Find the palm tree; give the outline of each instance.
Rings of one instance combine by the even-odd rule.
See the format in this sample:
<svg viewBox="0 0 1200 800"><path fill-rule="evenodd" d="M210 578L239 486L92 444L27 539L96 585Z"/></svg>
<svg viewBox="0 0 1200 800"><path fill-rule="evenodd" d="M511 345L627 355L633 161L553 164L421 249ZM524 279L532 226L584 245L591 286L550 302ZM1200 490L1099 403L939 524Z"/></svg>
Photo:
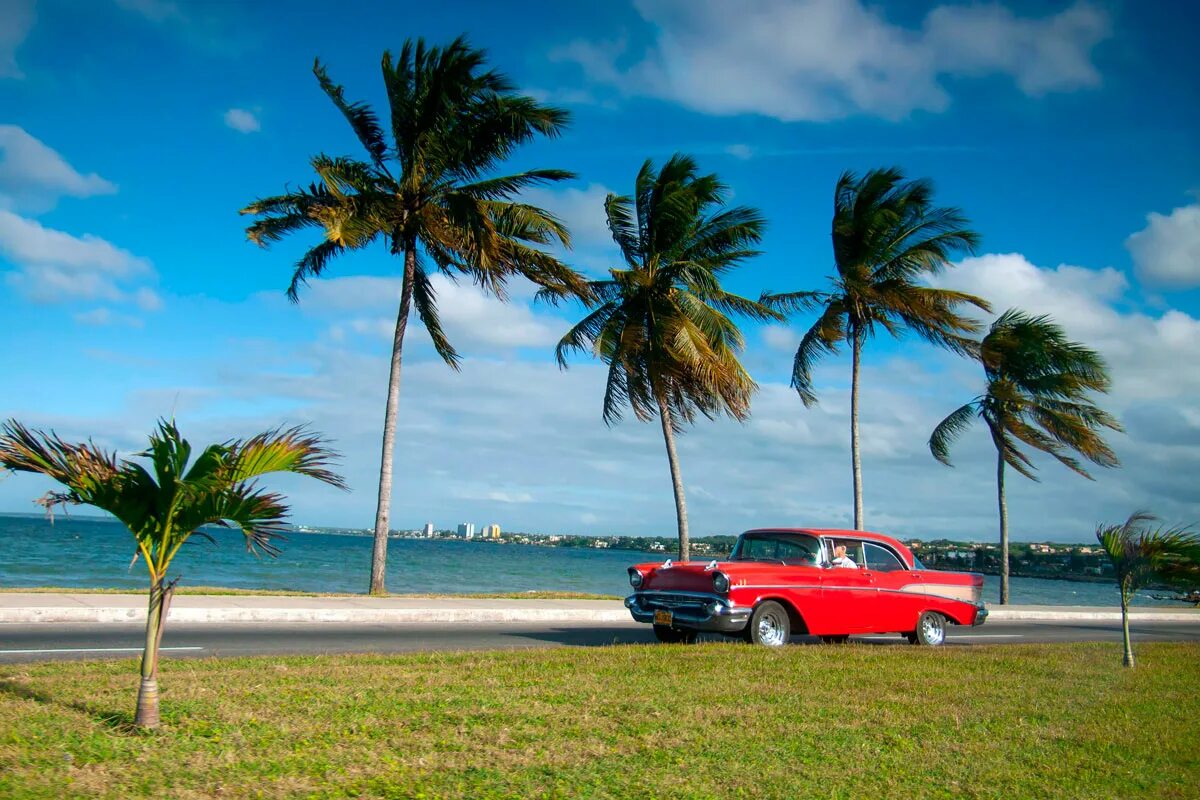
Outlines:
<svg viewBox="0 0 1200 800"><path fill-rule="evenodd" d="M0 427L0 465L11 470L44 474L66 487L52 495L54 504L87 504L111 513L136 537L136 555L144 561L150 574L149 604L135 724L149 729L159 725L157 674L159 645L177 579L165 581L173 558L192 534L213 541L203 526L235 527L244 534L248 550L275 556L289 510L282 495L262 490L255 479L272 472L299 473L345 489L342 479L328 468L337 455L325 447L321 439L299 428L275 429L247 439L210 445L192 460L192 448L172 422L160 421L147 450L135 455L149 460L149 469L96 447L93 443L67 443L52 432L32 431L12 419Z"/></svg>
<svg viewBox="0 0 1200 800"><path fill-rule="evenodd" d="M1180 574L1192 575L1192 581L1200 570L1200 535L1186 527L1162 527L1150 528L1147 524L1157 519L1146 511L1137 511L1121 525L1097 526L1096 537L1111 560L1120 590L1124 649L1123 666L1130 668L1134 667L1134 656L1131 645L1128 617L1128 605L1136 589L1153 580L1161 580L1169 583Z"/></svg>
<svg viewBox="0 0 1200 800"><path fill-rule="evenodd" d="M1000 523L1001 570L1000 603L1009 602L1008 526L1005 481L1005 465L1036 481L1035 465L1021 449L1021 444L1048 454L1078 474L1091 478L1072 452L1101 467L1117 467L1120 462L1099 433L1102 428L1121 431L1120 422L1088 400L1088 392L1108 392L1109 384L1106 365L1098 353L1068 339L1062 329L1045 316L1033 317L1011 308L994 321L979 348L987 384L985 393L949 414L934 430L929 441L932 454L940 461L950 466L949 447L977 415L985 422L997 451L997 486Z"/></svg>
<svg viewBox="0 0 1200 800"><path fill-rule="evenodd" d="M755 209L725 206L726 188L714 174L700 175L693 158L676 154L657 173L648 159L638 173L633 197L609 194L605 202L608 227L625 260L624 267L610 269L610 279L589 282L588 314L563 337L555 350L559 365L566 369L568 352L588 350L608 366L602 418L610 425L617 423L628 406L640 421L659 416L666 447L676 504L680 561L689 559L688 519L674 436L699 413L711 418L722 411L739 420L748 418L750 398L756 386L737 358L745 342L729 313L760 320L779 319L779 315L759 303L723 290L720 278L756 252L766 222Z"/></svg>
<svg viewBox="0 0 1200 800"><path fill-rule="evenodd" d="M897 168L867 171L861 178L850 172L842 173L835 190L832 238L836 271L828 291L804 291L762 295L762 303L785 312L820 310L820 316L802 339L793 360L792 384L808 408L818 402L812 383L812 369L822 354L835 353L844 342L851 349L851 443L855 530L864 528L859 436L859 377L862 348L881 329L897 339L907 330L932 343L962 354L973 355L976 342L966 335L978 332L979 324L958 314L959 306L970 305L988 311L986 301L966 293L927 286L922 281L949 266L951 256L961 251L972 252L980 239L958 209L932 206L933 186L928 180L907 181Z"/></svg>
<svg viewBox="0 0 1200 800"><path fill-rule="evenodd" d="M441 327L430 271L435 269L453 278L464 275L503 299L506 279L522 275L559 294L582 290L583 279L541 248L556 242L569 246L569 233L561 222L543 209L513 199L524 189L574 177L563 170L537 169L499 177L490 173L521 144L539 136L556 137L566 124L567 113L518 94L506 76L485 67L485 55L460 37L444 48L426 47L424 40L406 41L397 60L385 52L381 69L390 109L390 142L375 113L366 104L347 102L342 87L333 83L318 60L313 69L322 89L347 120L366 152L366 160L317 154L310 162L319 180L310 186L253 202L241 211L259 218L247 229L250 240L264 247L302 229L318 229L322 238L297 262L287 296L295 303L304 283L323 274L334 257L381 241L403 264L398 314L394 331L383 434L370 593L384 594L395 436L404 338L413 304L441 359L456 369L460 358Z"/></svg>

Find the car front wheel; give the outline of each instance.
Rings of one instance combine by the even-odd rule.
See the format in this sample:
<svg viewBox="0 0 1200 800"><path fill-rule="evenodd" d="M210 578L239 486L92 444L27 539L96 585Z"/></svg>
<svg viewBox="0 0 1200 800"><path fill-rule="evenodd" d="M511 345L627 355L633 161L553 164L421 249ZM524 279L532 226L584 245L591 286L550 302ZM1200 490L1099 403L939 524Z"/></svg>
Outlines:
<svg viewBox="0 0 1200 800"><path fill-rule="evenodd" d="M681 643L690 644L695 642L698 635L696 631L684 630L665 625L653 625L655 635L659 642L666 643Z"/></svg>
<svg viewBox="0 0 1200 800"><path fill-rule="evenodd" d="M937 612L927 611L919 617L915 631L907 636L910 642L926 646L939 646L944 643L946 636L946 618Z"/></svg>
<svg viewBox="0 0 1200 800"><path fill-rule="evenodd" d="M752 643L772 647L777 647L787 644L790 639L790 621L787 612L782 605L774 601L767 601L762 603L755 609L746 632L746 638Z"/></svg>

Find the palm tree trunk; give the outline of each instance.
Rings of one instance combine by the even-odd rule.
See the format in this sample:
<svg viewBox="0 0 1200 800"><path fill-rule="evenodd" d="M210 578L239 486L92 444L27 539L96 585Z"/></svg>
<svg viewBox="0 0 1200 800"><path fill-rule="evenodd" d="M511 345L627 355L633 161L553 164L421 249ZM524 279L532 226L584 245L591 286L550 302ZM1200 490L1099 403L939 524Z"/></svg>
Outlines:
<svg viewBox="0 0 1200 800"><path fill-rule="evenodd" d="M408 242L404 249L404 271L399 309L394 334L383 434L380 474L369 593L373 595L380 595L386 592L385 579L392 485L395 432L398 410L403 345L411 304L416 263L415 242Z"/></svg>
<svg viewBox="0 0 1200 800"><path fill-rule="evenodd" d="M144 649L141 664L141 676L134 725L145 728L157 728L160 722L157 674L159 646L164 618L164 603L165 595L162 576L152 577L149 601Z"/></svg>
<svg viewBox="0 0 1200 800"><path fill-rule="evenodd" d="M998 501L1000 529L1000 604L1007 604L1009 600L1009 539L1008 520L1004 478L1005 474L1005 463L1002 455L998 450L997 477Z"/></svg>
<svg viewBox="0 0 1200 800"><path fill-rule="evenodd" d="M1122 622L1124 651L1123 662L1123 666L1127 668L1133 668L1135 665L1131 642L1128 612L1129 598L1125 585L1121 585L1121 602Z"/></svg>
<svg viewBox="0 0 1200 800"><path fill-rule="evenodd" d="M687 561L690 556L690 549L687 512L683 486L675 444L670 407L661 395L658 399L660 415L672 480L677 516L680 561Z"/></svg>
<svg viewBox="0 0 1200 800"><path fill-rule="evenodd" d="M862 344L861 339L856 329L851 327L852 341L852 378L851 401L851 440L854 508L854 530L864 530L861 467L859 444L858 410L860 361Z"/></svg>

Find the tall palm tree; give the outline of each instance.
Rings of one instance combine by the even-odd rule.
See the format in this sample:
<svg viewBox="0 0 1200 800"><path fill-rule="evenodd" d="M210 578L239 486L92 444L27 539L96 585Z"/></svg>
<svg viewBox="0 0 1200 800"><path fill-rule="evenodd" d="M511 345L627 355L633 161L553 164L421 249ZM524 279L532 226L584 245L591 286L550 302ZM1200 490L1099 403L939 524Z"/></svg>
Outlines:
<svg viewBox="0 0 1200 800"><path fill-rule="evenodd" d="M927 286L922 281L946 268L955 253L972 252L980 239L958 208L932 206L933 185L928 180L907 180L895 168L871 170L860 178L850 172L843 173L835 187L832 238L836 274L830 277L831 289L762 295L761 302L783 312L820 311L820 316L803 337L793 360L792 384L808 408L818 402L812 383L812 368L823 354L836 353L844 342L851 349L851 444L855 530L864 528L859 432L859 380L862 346L881 329L897 339L907 330L930 342L961 354L973 354L976 342L967 335L979 332L980 324L957 313L964 304L988 310L987 302L970 294Z"/></svg>
<svg viewBox="0 0 1200 800"><path fill-rule="evenodd" d="M1009 547L1005 476L1006 465L1035 481L1035 465L1021 449L1022 444L1050 455L1075 472L1091 480L1091 476L1071 453L1103 467L1118 467L1119 460L1100 435L1102 429L1122 431L1119 421L1089 401L1088 392L1107 393L1110 384L1105 363L1096 352L1068 339L1062 329L1045 315L1035 317L1011 308L994 321L979 348L986 379L986 392L949 414L934 430L929 441L932 454L941 462L950 466L949 447L977 416L985 422L997 451L997 486L1000 523L1001 570L1000 603L1009 602Z"/></svg>
<svg viewBox="0 0 1200 800"><path fill-rule="evenodd" d="M588 314L563 337L556 349L557 361L565 369L570 351L589 351L609 367L602 416L609 425L617 423L628 406L640 421L659 416L666 447L675 498L681 561L689 558L688 520L674 436L699 413L710 418L724 412L741 421L749 416L750 398L756 386L737 358L744 340L729 313L760 320L779 319L779 315L759 303L723 290L720 279L753 254L766 224L758 211L747 207L726 207L727 188L714 174L700 175L693 158L676 154L657 171L648 159L637 174L634 196L607 195L605 206L608 226L626 264L610 270L610 279L589 282Z"/></svg>
<svg viewBox="0 0 1200 800"><path fill-rule="evenodd" d="M1148 527L1156 518L1147 512L1138 510L1121 525L1097 526L1096 537L1112 562L1120 591L1122 616L1124 652L1123 665L1129 668L1135 667L1128 621L1128 607L1134 591L1149 582L1156 580L1172 582L1175 577L1185 574L1195 576L1200 573L1200 534L1186 527Z"/></svg>
<svg viewBox="0 0 1200 800"><path fill-rule="evenodd" d="M264 247L302 229L315 228L322 237L296 264L288 295L294 303L307 280L322 275L335 257L380 241L403 262L399 307L394 331L384 423L370 593L383 594L392 487L393 459L404 336L413 304L442 360L457 369L460 356L442 331L430 272L434 269L452 277L465 276L503 299L506 279L522 275L559 294L583 290L583 279L541 248L556 242L569 245L568 229L549 212L516 199L521 190L573 177L563 170L537 169L499 177L490 173L520 145L538 136L556 137L567 123L567 113L519 94L507 77L485 66L485 54L460 38L443 48L425 46L424 40L406 41L397 59L385 52L381 69L390 111L390 141L374 112L365 104L346 101L342 87L333 83L318 60L313 69L320 86L349 123L366 152L366 160L318 154L310 162L319 180L308 187L255 201L241 211L259 217L248 229L249 239Z"/></svg>
<svg viewBox="0 0 1200 800"><path fill-rule="evenodd" d="M136 455L149 461L148 468L100 449L92 443L67 443L55 434L31 430L12 419L0 427L0 465L13 471L41 473L66 487L46 498L56 504L87 504L111 513L131 531L136 541L136 556L145 562L150 578L149 604L135 724L149 729L159 725L157 674L159 647L176 581L165 580L173 558L192 534L213 541L203 526L235 527L244 534L248 550L275 556L289 510L282 495L262 490L255 479L268 473L288 472L306 475L344 489L342 479L328 468L337 455L325 447L321 439L299 428L270 430L248 439L210 445L192 459L192 448L172 422L160 421L147 450Z"/></svg>

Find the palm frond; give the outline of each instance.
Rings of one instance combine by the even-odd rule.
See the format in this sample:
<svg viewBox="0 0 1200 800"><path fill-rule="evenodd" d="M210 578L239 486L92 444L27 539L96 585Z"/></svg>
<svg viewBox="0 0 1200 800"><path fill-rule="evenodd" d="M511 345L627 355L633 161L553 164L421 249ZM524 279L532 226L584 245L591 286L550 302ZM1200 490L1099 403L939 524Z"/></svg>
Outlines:
<svg viewBox="0 0 1200 800"><path fill-rule="evenodd" d="M939 461L948 466L952 466L949 453L950 445L964 432L968 429L977 413L976 400L958 408L941 421L935 428L928 442L932 455Z"/></svg>
<svg viewBox="0 0 1200 800"><path fill-rule="evenodd" d="M335 84L329 79L325 68L317 58L313 66L313 70L322 90L330 99L347 120L360 142L370 155L372 162L377 166L382 167L387 155L387 146L382 129L374 112L364 103L352 103L345 100L343 87Z"/></svg>
<svg viewBox="0 0 1200 800"><path fill-rule="evenodd" d="M436 351L446 364L456 371L460 370L460 356L455 348L450 343L442 327L436 303L436 293L424 269L418 268L413 273L413 301L422 322L430 336Z"/></svg>
<svg viewBox="0 0 1200 800"><path fill-rule="evenodd" d="M337 452L328 447L322 437L301 426L271 429L245 440L228 443L227 479L233 483L240 483L274 472L290 472L308 476L341 489L348 488L342 478L330 469L340 457Z"/></svg>

